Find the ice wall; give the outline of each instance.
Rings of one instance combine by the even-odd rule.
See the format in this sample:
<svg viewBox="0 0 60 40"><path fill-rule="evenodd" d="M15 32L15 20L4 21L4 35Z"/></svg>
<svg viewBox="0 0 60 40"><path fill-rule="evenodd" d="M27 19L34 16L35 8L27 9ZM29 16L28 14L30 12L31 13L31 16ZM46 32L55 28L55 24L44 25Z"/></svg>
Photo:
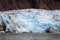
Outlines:
<svg viewBox="0 0 60 40"><path fill-rule="evenodd" d="M32 31L32 32L45 32L46 29L50 27L51 27L58 30L58 31L60 31L60 10L43 10L43 9L23 9L23 10L12 10L12 11L6 11L6 12L2 12L4 15L2 15L2 17L5 23L7 23L6 25L10 30L16 30L16 31L18 33L18 32L29 32L29 31ZM5 17L3 17L5 15L7 16L5 20ZM9 23L7 23L6 19L8 20ZM7 26L7 25L12 25L13 24L13 26ZM7 13L5 14L5 13ZM11 17L9 18L9 17ZM10 21L9 21L10 20Z"/></svg>

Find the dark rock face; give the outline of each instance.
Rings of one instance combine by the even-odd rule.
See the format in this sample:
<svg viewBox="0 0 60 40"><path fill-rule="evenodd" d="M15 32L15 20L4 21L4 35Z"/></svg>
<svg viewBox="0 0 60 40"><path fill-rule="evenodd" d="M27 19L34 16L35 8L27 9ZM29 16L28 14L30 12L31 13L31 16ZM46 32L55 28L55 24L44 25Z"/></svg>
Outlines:
<svg viewBox="0 0 60 40"><path fill-rule="evenodd" d="M38 8L45 9L52 9L50 10L56 9L60 9L59 5L60 7L60 1L52 0L41 0L36 3L40 4L36 7Z"/></svg>
<svg viewBox="0 0 60 40"><path fill-rule="evenodd" d="M50 9L51 10L56 9L60 9L60 1L58 0L0 0L0 10L2 11L6 10L19 9L21 9L32 8L41 9Z"/></svg>
<svg viewBox="0 0 60 40"><path fill-rule="evenodd" d="M7 10L18 9L31 8L32 8L31 1L29 0L0 0L0 10L4 10L2 11Z"/></svg>

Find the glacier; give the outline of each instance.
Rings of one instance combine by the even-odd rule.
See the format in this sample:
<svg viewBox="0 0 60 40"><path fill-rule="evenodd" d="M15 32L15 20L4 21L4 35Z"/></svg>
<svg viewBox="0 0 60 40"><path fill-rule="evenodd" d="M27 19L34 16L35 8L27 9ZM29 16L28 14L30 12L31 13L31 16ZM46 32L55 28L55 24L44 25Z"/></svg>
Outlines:
<svg viewBox="0 0 60 40"><path fill-rule="evenodd" d="M23 10L12 10L12 11L5 11L5 12L0 12L1 15L5 24L6 24L7 28L9 28L11 31L15 30L16 31L16 33L22 32L23 31L24 32L25 31L26 32L32 31L32 32L45 32L47 28L51 27L52 28L56 29L56 30L60 31L60 10L44 10L44 9L23 9ZM18 30L19 28L20 30ZM9 17L11 17L9 18ZM21 31L21 30L23 30ZM3 14L3 15L2 14ZM6 16L6 17L5 17Z"/></svg>

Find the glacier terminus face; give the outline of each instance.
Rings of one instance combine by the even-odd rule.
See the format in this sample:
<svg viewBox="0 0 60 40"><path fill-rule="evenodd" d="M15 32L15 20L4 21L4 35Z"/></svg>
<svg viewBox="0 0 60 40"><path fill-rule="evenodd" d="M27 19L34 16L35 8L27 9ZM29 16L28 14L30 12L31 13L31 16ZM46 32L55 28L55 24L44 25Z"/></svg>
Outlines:
<svg viewBox="0 0 60 40"><path fill-rule="evenodd" d="M46 29L48 29L50 27L55 29L56 30L60 31L60 10L50 10L36 9L25 9L21 10L15 10L3 12L0 12L4 14L3 15L1 14L3 20L7 27L7 28L11 29L9 30L11 31L15 30L16 33L25 32L31 32L29 31L36 32L40 32L41 33L46 31Z"/></svg>

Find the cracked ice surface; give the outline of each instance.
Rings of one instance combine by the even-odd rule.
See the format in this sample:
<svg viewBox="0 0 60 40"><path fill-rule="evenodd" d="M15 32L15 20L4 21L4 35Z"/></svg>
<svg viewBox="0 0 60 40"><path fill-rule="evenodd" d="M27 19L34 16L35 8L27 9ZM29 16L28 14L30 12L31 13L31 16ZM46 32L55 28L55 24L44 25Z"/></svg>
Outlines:
<svg viewBox="0 0 60 40"><path fill-rule="evenodd" d="M24 9L22 10L15 10L3 12L3 15L5 13L10 16L13 22L14 22L15 28L18 28L16 29L17 31L19 27L20 28L24 28L30 31L39 32L45 32L46 29L50 27L51 27L58 30L59 32L60 30L60 10L50 10L36 9ZM4 17L3 18L4 20ZM10 21L9 20L9 22L10 22ZM6 22L5 21L5 23L6 23ZM12 30L13 30L13 29L12 28ZM24 31L24 30L23 29L23 31Z"/></svg>

